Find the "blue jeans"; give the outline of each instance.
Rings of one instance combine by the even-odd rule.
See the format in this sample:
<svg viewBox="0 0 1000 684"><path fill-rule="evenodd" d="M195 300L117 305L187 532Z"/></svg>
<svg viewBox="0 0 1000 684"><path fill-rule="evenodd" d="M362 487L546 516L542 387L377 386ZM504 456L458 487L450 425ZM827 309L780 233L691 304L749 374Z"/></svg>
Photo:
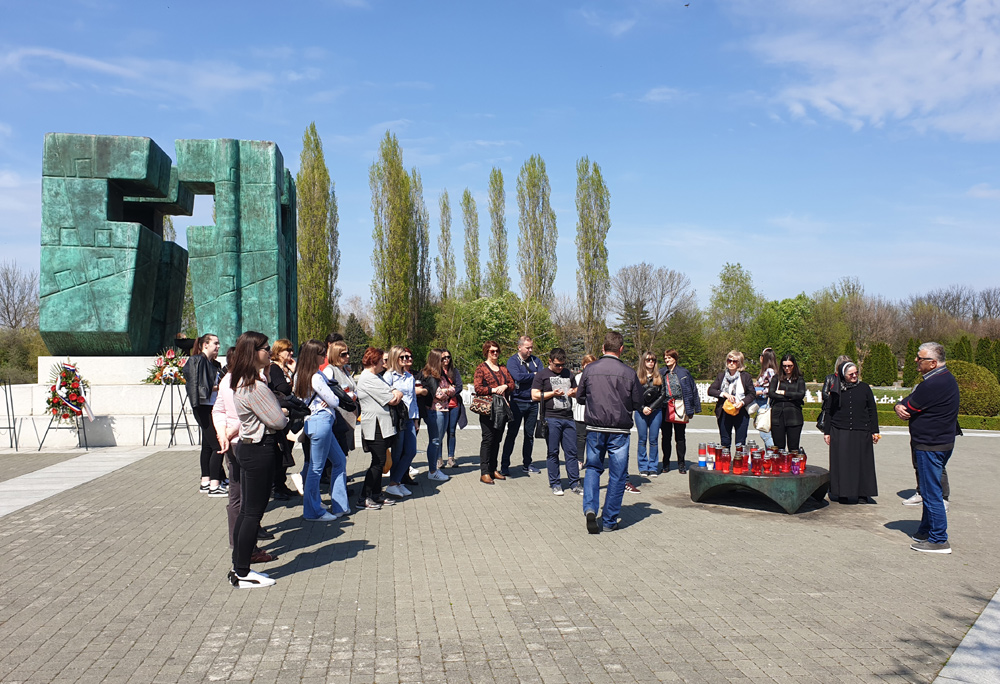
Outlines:
<svg viewBox="0 0 1000 684"><path fill-rule="evenodd" d="M656 472L658 468L658 437L664 413L660 410L656 410L647 416L640 411L635 411L635 422L638 432L638 466L640 472Z"/></svg>
<svg viewBox="0 0 1000 684"><path fill-rule="evenodd" d="M449 417L447 430L448 446L447 450L449 459L454 460L456 447L456 435L460 412L460 408L456 406L455 408L449 409L448 413Z"/></svg>
<svg viewBox="0 0 1000 684"><path fill-rule="evenodd" d="M566 470L568 478L568 487L572 488L579 484L579 463L577 459L576 426L572 419L554 418L546 418L548 428L547 451L547 466L550 488L561 484L559 457L559 448L561 443L566 463Z"/></svg>
<svg viewBox="0 0 1000 684"><path fill-rule="evenodd" d="M761 438L764 443L765 447L772 447L774 443L770 432L766 432L758 431ZM763 412L767 407L767 398L758 398L756 402L759 408L758 411L758 416L762 410Z"/></svg>
<svg viewBox="0 0 1000 684"><path fill-rule="evenodd" d="M427 411L427 423L428 439L427 456L429 472L434 473L437 469L437 463L442 454L442 439L446 435L448 427L449 411L437 411L432 409Z"/></svg>
<svg viewBox="0 0 1000 684"><path fill-rule="evenodd" d="M940 544L947 541L947 519L944 507L941 480L943 470L952 454L952 450L944 451L930 451L914 450L917 462L920 493L923 499L921 521L917 533L928 533L928 542Z"/></svg>
<svg viewBox="0 0 1000 684"><path fill-rule="evenodd" d="M510 402L513 417L506 427L508 431L504 442L500 464L501 474L509 470L512 453L522 420L524 425L522 452L522 462L525 467L531 464L534 433L538 411L536 402L515 399Z"/></svg>
<svg viewBox="0 0 1000 684"><path fill-rule="evenodd" d="M400 483L402 478L407 474L415 456L417 447L416 428L413 420L408 419L402 430L397 433L392 448L392 464L389 475L390 483Z"/></svg>
<svg viewBox="0 0 1000 684"><path fill-rule="evenodd" d="M749 426L749 416L746 411L741 409L737 415L733 416L723 411L718 419L718 423L720 432L720 439L723 447L728 447L732 446L732 434L735 429L736 441L736 445L745 445Z"/></svg>
<svg viewBox="0 0 1000 684"><path fill-rule="evenodd" d="M610 473L603 512L603 525L608 528L614 525L620 512L623 497L628 475L628 464L630 441L630 434L587 431L587 450L584 483L583 510L585 514L598 511L600 500L599 492L601 475L604 471L604 462L606 454L610 459Z"/></svg>
<svg viewBox="0 0 1000 684"><path fill-rule="evenodd" d="M350 511L346 483L346 457L333 434L333 427L336 417L326 411L321 411L306 420L304 429L310 440L310 451L308 460L303 464L302 477L304 482L303 513L306 518L318 518L326 511L322 504L320 490L320 479L327 460L331 462L332 467L330 485L330 492L333 513Z"/></svg>

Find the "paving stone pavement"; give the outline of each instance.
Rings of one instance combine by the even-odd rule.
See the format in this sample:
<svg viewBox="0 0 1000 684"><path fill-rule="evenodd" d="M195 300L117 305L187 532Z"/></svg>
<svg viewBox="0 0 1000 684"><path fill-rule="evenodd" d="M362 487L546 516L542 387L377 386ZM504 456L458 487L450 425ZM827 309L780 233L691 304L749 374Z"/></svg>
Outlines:
<svg viewBox="0 0 1000 684"><path fill-rule="evenodd" d="M905 435L888 434L876 448L880 489L879 505L823 505L790 516L755 495L734 495L707 505L690 502L686 478L672 471L653 480L632 475L642 493L626 494L621 530L588 536L578 496L550 494L539 442L534 451L542 475L519 475L491 487L478 483L478 430L459 432L460 469L449 483L421 480L412 498L382 511L363 511L335 523L305 523L300 506L273 504L264 521L278 538L264 546L280 558L260 568L278 580L270 589L236 591L225 581L230 562L223 501L198 494L198 453L179 449L165 450L0 518L0 682L565 682L931 682L999 587L996 522L1000 507L1000 437L972 435L961 439L949 469L954 495L949 519L953 556L913 553L906 534L915 530L921 509L898 505L915 485ZM804 436L811 464L827 465L818 434ZM711 439L711 419L696 418L691 443ZM353 452L348 470L361 471L364 454Z"/></svg>

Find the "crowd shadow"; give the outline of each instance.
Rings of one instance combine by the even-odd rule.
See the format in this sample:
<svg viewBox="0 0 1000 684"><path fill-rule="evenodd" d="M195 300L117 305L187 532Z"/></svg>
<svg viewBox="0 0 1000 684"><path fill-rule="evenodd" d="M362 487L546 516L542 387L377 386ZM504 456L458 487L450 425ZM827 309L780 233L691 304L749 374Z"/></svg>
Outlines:
<svg viewBox="0 0 1000 684"><path fill-rule="evenodd" d="M637 524L650 517L662 513L661 509L653 508L649 502L642 501L629 504L626 500L622 506L619 519L619 529L627 528Z"/></svg>
<svg viewBox="0 0 1000 684"><path fill-rule="evenodd" d="M319 567L338 561L355 557L363 551L374 549L374 545L365 540L337 541L346 533L346 529L353 526L352 515L329 522L315 522L305 521L301 514L265 527L276 537L272 540L260 540L260 547L269 553L277 556L278 560L269 565L266 571L269 575L276 578ZM298 554L286 561L282 561L286 555L316 544L316 533L322 534L321 547ZM278 507L291 507L296 505L294 497L289 501L271 502L284 506L269 506L268 510ZM301 497L297 504L301 508Z"/></svg>

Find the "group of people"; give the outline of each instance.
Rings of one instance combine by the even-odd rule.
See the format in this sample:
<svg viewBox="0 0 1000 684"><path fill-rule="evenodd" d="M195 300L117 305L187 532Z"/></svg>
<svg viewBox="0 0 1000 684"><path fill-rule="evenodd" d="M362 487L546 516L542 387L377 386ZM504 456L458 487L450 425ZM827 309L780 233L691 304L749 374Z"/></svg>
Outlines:
<svg viewBox="0 0 1000 684"><path fill-rule="evenodd" d="M301 493L305 521L335 521L353 510L348 496L347 455L357 447L355 427L360 424L361 446L371 457L354 507L375 511L410 496L418 429L426 424L428 479L447 482L443 469L455 466L455 431L466 423L461 378L447 349L431 349L423 369L414 375L412 351L404 347L366 349L359 374L351 373L350 349L339 334L303 343L297 361L290 341L277 339L272 348L262 333L245 332L227 354L225 368L218 362L219 339L211 334L200 337L184 370L190 402L202 433L200 492L228 498L227 514L233 559L229 580L237 588L271 586L275 580L249 567L275 558L257 547L257 539L270 536L260 524L270 496L282 499ZM541 473L532 462L534 438L545 440L548 483L554 495L564 496L559 453L564 455L568 491L581 496L588 532L616 530L624 492L639 490L628 479L630 432L637 427L639 474L653 478L670 470L672 440L676 446L678 473L687 473L685 426L702 408L691 373L679 365L678 350L666 349L661 370L653 353L644 354L635 370L621 361L624 338L613 330L605 336L602 357L586 356L577 375L569 371L565 349L552 348L546 365L534 354L532 338L520 337L516 353L501 364L499 344L490 340L483 345L483 362L474 370L472 410L480 415L480 482L490 485L507 479L518 434L522 432L522 472ZM744 355L735 349L726 355L725 366L707 391L717 401L715 412L722 446L745 445L752 416L766 446L798 451L803 424L804 380L793 354L778 358L770 347L760 354L760 372L755 381L745 369ZM941 345L926 343L916 357L925 381L895 409L910 424L913 461L924 514L912 548L949 554L942 479L957 433L958 385L947 370ZM850 359L842 356L822 387L823 409L819 425L830 448L830 498L844 503L869 502L877 495L873 446L881 439L874 395ZM292 445L301 441L306 458L293 490L287 487L287 470L294 465ZM610 476L602 516L598 520L600 479L607 459ZM330 507L323 506L321 483L329 481ZM223 456L230 471L228 481L222 466Z"/></svg>

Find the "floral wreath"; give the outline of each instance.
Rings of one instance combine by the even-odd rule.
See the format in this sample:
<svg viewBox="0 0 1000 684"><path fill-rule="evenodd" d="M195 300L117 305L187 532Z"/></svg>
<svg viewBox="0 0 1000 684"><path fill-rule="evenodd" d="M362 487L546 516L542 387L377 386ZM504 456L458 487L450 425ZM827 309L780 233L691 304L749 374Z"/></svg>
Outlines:
<svg viewBox="0 0 1000 684"><path fill-rule="evenodd" d="M166 349L155 358L153 366L149 369L147 377L143 380L143 384L158 384L185 385L186 381L181 371L189 357L182 354L178 355L173 349Z"/></svg>
<svg viewBox="0 0 1000 684"><path fill-rule="evenodd" d="M46 405L53 418L63 422L73 421L85 411L89 420L93 420L93 414L83 392L89 387L89 383L81 377L75 365L68 360L64 363L58 363L53 366L50 376L51 385Z"/></svg>

